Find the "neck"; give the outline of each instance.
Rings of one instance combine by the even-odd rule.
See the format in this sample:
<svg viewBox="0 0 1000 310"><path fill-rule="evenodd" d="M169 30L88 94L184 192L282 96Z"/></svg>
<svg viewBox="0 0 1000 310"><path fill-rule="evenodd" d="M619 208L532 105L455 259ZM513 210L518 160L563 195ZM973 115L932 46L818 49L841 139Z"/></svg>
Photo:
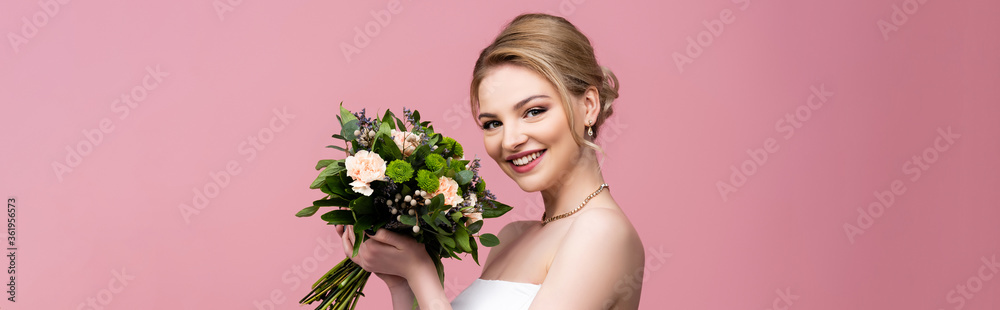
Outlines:
<svg viewBox="0 0 1000 310"><path fill-rule="evenodd" d="M581 156L578 157L578 161L571 166L574 167L556 180L554 184L541 192L545 208L545 212L546 218L551 217L568 212L576 208L582 203L584 199L598 189L604 180L594 151L588 148L581 148Z"/></svg>

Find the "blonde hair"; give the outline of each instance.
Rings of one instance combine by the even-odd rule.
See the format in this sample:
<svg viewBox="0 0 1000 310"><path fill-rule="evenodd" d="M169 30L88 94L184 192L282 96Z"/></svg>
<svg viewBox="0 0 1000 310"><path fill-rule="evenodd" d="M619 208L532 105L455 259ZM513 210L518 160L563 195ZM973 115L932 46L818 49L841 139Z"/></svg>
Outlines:
<svg viewBox="0 0 1000 310"><path fill-rule="evenodd" d="M524 14L516 17L509 23L490 45L483 49L474 67L470 99L474 119L479 110L479 88L483 79L494 67L505 64L516 65L538 73L554 85L558 92L569 121L569 127L577 143L601 151L600 147L574 130L576 122L571 101L571 97L580 97L592 86L598 90L600 111L592 127L595 139L599 132L599 128L613 112L612 103L618 96L619 87L617 78L611 70L598 64L591 44L587 37L564 18L545 14Z"/></svg>

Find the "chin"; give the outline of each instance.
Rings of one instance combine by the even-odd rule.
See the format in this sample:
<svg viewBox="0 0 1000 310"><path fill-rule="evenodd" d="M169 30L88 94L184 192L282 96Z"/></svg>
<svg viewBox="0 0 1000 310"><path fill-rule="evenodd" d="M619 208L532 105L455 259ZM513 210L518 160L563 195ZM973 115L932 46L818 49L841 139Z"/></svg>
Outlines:
<svg viewBox="0 0 1000 310"><path fill-rule="evenodd" d="M505 165L502 170L525 192L538 192L544 190L550 186L556 178L555 177L551 170L557 167L552 167L550 162L548 166L541 164L535 167L528 173L521 173L515 172L508 161L500 161L499 165Z"/></svg>

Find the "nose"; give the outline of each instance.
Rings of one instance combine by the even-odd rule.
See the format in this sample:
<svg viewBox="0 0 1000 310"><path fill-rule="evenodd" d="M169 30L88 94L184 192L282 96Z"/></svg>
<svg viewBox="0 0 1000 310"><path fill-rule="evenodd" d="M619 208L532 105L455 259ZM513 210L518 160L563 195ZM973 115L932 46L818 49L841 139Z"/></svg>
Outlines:
<svg viewBox="0 0 1000 310"><path fill-rule="evenodd" d="M502 127L504 128L502 145L505 150L512 152L514 152L520 148L527 140L527 135L524 134L517 125L506 125Z"/></svg>

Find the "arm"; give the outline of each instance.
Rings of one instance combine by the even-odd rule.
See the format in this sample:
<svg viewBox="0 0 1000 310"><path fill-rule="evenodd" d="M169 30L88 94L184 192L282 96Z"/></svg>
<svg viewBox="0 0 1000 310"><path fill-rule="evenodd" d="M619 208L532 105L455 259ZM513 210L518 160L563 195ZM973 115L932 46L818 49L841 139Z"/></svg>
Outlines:
<svg viewBox="0 0 1000 310"><path fill-rule="evenodd" d="M573 222L557 252L541 288L532 303L530 309L607 309L616 305L629 304L626 308L638 307L637 303L641 288L644 260L644 251L637 234L625 216L619 211L604 209L596 209L582 214Z"/></svg>
<svg viewBox="0 0 1000 310"><path fill-rule="evenodd" d="M385 282L390 292L392 300L392 309L399 310L411 310L415 297L405 278L396 275L374 272L373 273ZM336 232L341 235L343 246L346 254L350 257L353 253L353 234L349 233L344 234L345 228L343 225L336 225ZM352 260L360 264L361 259L358 257L352 257ZM370 241L366 241L366 243L362 245L362 249ZM359 256L363 255L359 249ZM368 270L363 264L362 267ZM350 229L349 225L346 229Z"/></svg>
<svg viewBox="0 0 1000 310"><path fill-rule="evenodd" d="M375 274L384 280L389 288L392 301L392 309L401 310L405 309L407 310L412 309L412 305L415 297L406 280L400 277L391 275L381 274Z"/></svg>
<svg viewBox="0 0 1000 310"><path fill-rule="evenodd" d="M427 253L425 247L412 238L391 232L386 229L380 229L377 233L361 244L358 255L350 258L356 263L366 270L376 274L385 281L390 290L393 300L393 309L412 309L412 303L415 298L422 309L451 309L450 304L438 279L437 272L433 262ZM345 252L349 257L353 251L353 234L343 234Z"/></svg>

